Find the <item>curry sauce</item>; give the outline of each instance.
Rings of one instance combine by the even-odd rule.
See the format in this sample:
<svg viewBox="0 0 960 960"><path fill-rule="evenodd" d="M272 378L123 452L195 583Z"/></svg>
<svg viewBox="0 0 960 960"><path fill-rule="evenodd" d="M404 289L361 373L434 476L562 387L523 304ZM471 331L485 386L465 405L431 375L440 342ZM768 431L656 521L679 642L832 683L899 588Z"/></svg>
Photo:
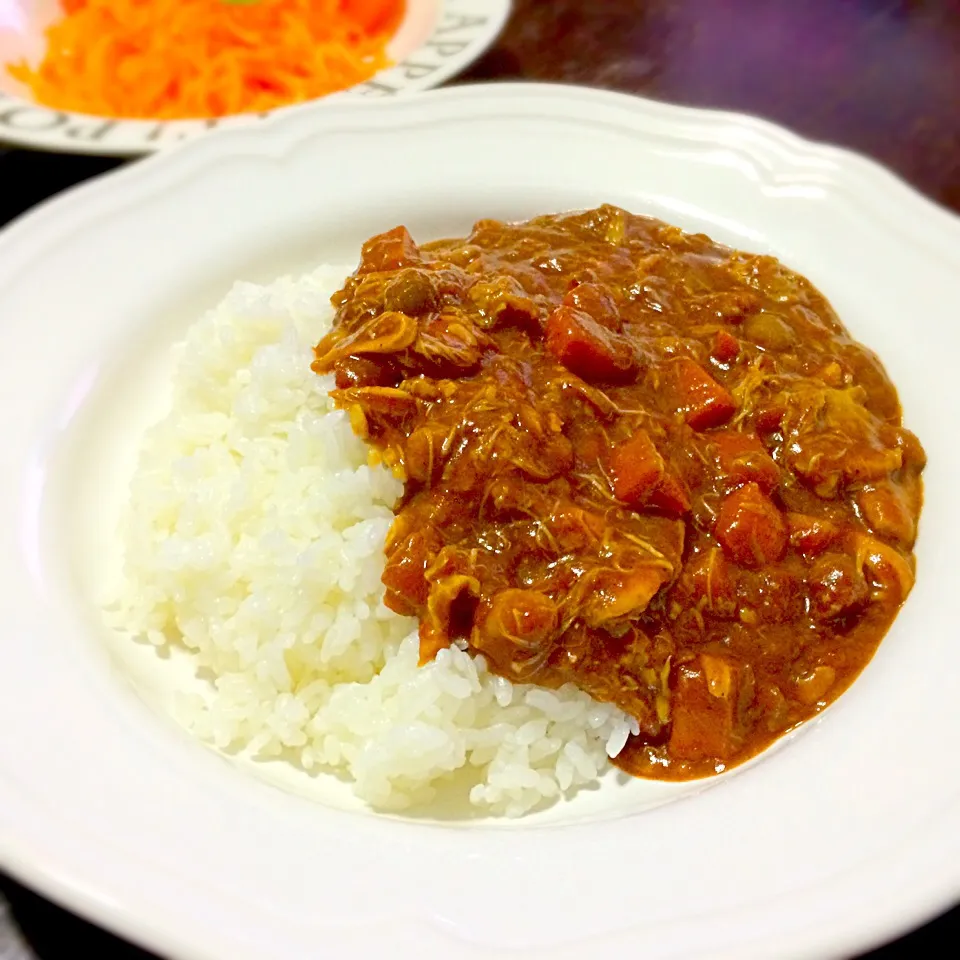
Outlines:
<svg viewBox="0 0 960 960"><path fill-rule="evenodd" d="M334 397L378 458L405 480L405 489L385 547L385 603L395 611L419 618L422 663L453 642L484 655L491 669L514 681L556 687L569 682L633 715L638 729L615 762L631 774L682 780L715 773L743 761L835 699L867 664L912 586L925 452L903 425L896 392L875 355L851 338L825 299L810 283L772 258L740 252L653 219L606 206L587 212L536 218L518 225L480 220L468 237L417 245L402 226L367 241L357 270L333 299L337 312L333 331L316 347L315 371L335 373Z"/></svg>

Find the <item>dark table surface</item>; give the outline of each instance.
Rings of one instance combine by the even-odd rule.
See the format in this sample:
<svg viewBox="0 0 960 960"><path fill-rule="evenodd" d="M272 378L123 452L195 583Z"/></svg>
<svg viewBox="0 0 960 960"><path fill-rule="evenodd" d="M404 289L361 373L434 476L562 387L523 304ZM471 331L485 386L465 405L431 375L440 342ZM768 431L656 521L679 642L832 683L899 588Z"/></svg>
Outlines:
<svg viewBox="0 0 960 960"><path fill-rule="evenodd" d="M632 92L672 102L749 112L777 121L810 138L836 143L872 156L944 206L960 212L960 0L515 0L515 11L499 42L460 81L518 80L563 81ZM73 917L0 874L0 960L59 960L87 953L100 959L149 960L148 955ZM119 161L12 151L0 154L0 224L71 185L114 168ZM955 955L960 929L960 907L895 942L866 955L872 960Z"/></svg>

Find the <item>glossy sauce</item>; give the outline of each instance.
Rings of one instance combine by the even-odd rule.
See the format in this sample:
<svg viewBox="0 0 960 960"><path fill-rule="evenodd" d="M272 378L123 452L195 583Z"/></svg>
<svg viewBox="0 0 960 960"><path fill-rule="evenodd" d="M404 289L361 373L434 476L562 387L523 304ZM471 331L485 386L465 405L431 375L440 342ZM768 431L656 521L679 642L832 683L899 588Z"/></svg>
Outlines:
<svg viewBox="0 0 960 960"><path fill-rule="evenodd" d="M480 220L467 238L416 245L403 227L368 240L357 271L335 297L335 328L316 348L315 370L336 373L335 398L378 457L406 481L386 546L386 604L419 619L422 663L451 643L469 646L508 679L554 687L570 682L635 716L639 730L615 762L636 775L670 779L701 777L740 763L835 699L868 662L914 583L913 546L922 499L923 449L902 423L896 392L875 355L851 338L818 290L773 258L742 253L663 223L607 206L586 213L540 217L520 225Z"/></svg>

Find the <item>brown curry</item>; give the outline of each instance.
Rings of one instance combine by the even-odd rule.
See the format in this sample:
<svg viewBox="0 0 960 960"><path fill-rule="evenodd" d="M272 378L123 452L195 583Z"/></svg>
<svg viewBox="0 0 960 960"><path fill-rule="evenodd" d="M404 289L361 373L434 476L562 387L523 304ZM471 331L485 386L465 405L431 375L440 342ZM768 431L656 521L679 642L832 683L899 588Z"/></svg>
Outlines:
<svg viewBox="0 0 960 960"><path fill-rule="evenodd" d="M608 206L584 213L540 217L519 225L480 220L467 238L416 245L402 226L367 241L359 268L333 300L337 313L333 331L316 347L315 371L336 373L335 399L381 460L406 481L386 545L385 600L394 611L419 617L422 663L453 642L468 646L508 679L555 687L569 682L635 716L640 728L615 763L637 775L680 780L715 773L743 761L838 697L868 662L914 583L913 547L922 498L923 448L902 423L897 394L875 355L852 339L818 290L773 258L739 252L657 221Z"/></svg>

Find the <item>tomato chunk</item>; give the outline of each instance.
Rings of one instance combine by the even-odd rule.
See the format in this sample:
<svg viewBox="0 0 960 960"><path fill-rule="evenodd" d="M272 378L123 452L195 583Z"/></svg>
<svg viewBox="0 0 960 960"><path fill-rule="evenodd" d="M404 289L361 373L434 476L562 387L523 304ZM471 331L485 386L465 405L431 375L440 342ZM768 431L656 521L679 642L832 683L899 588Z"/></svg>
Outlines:
<svg viewBox="0 0 960 960"><path fill-rule="evenodd" d="M721 545L729 558L743 567L758 567L781 559L787 547L787 527L783 516L775 505L756 483L748 483L726 495L720 506L714 532Z"/></svg>
<svg viewBox="0 0 960 960"><path fill-rule="evenodd" d="M593 382L628 382L634 379L638 368L636 355L625 337L602 326L587 313L567 305L561 305L552 312L545 326L546 349L569 370L585 380Z"/></svg>
<svg viewBox="0 0 960 960"><path fill-rule="evenodd" d="M689 358L681 357L670 362L665 382L670 400L691 427L702 430L721 425L731 417L737 408L730 393L698 364Z"/></svg>
<svg viewBox="0 0 960 960"><path fill-rule="evenodd" d="M690 509L689 497L681 482L671 473L646 431L638 430L632 437L615 447L610 458L610 469L615 497L634 507L653 507L675 515L683 514Z"/></svg>
<svg viewBox="0 0 960 960"><path fill-rule="evenodd" d="M716 459L721 473L729 485L738 485L749 482L755 482L764 492L769 493L780 483L780 470L757 437L729 430L711 435L711 442L714 446Z"/></svg>

